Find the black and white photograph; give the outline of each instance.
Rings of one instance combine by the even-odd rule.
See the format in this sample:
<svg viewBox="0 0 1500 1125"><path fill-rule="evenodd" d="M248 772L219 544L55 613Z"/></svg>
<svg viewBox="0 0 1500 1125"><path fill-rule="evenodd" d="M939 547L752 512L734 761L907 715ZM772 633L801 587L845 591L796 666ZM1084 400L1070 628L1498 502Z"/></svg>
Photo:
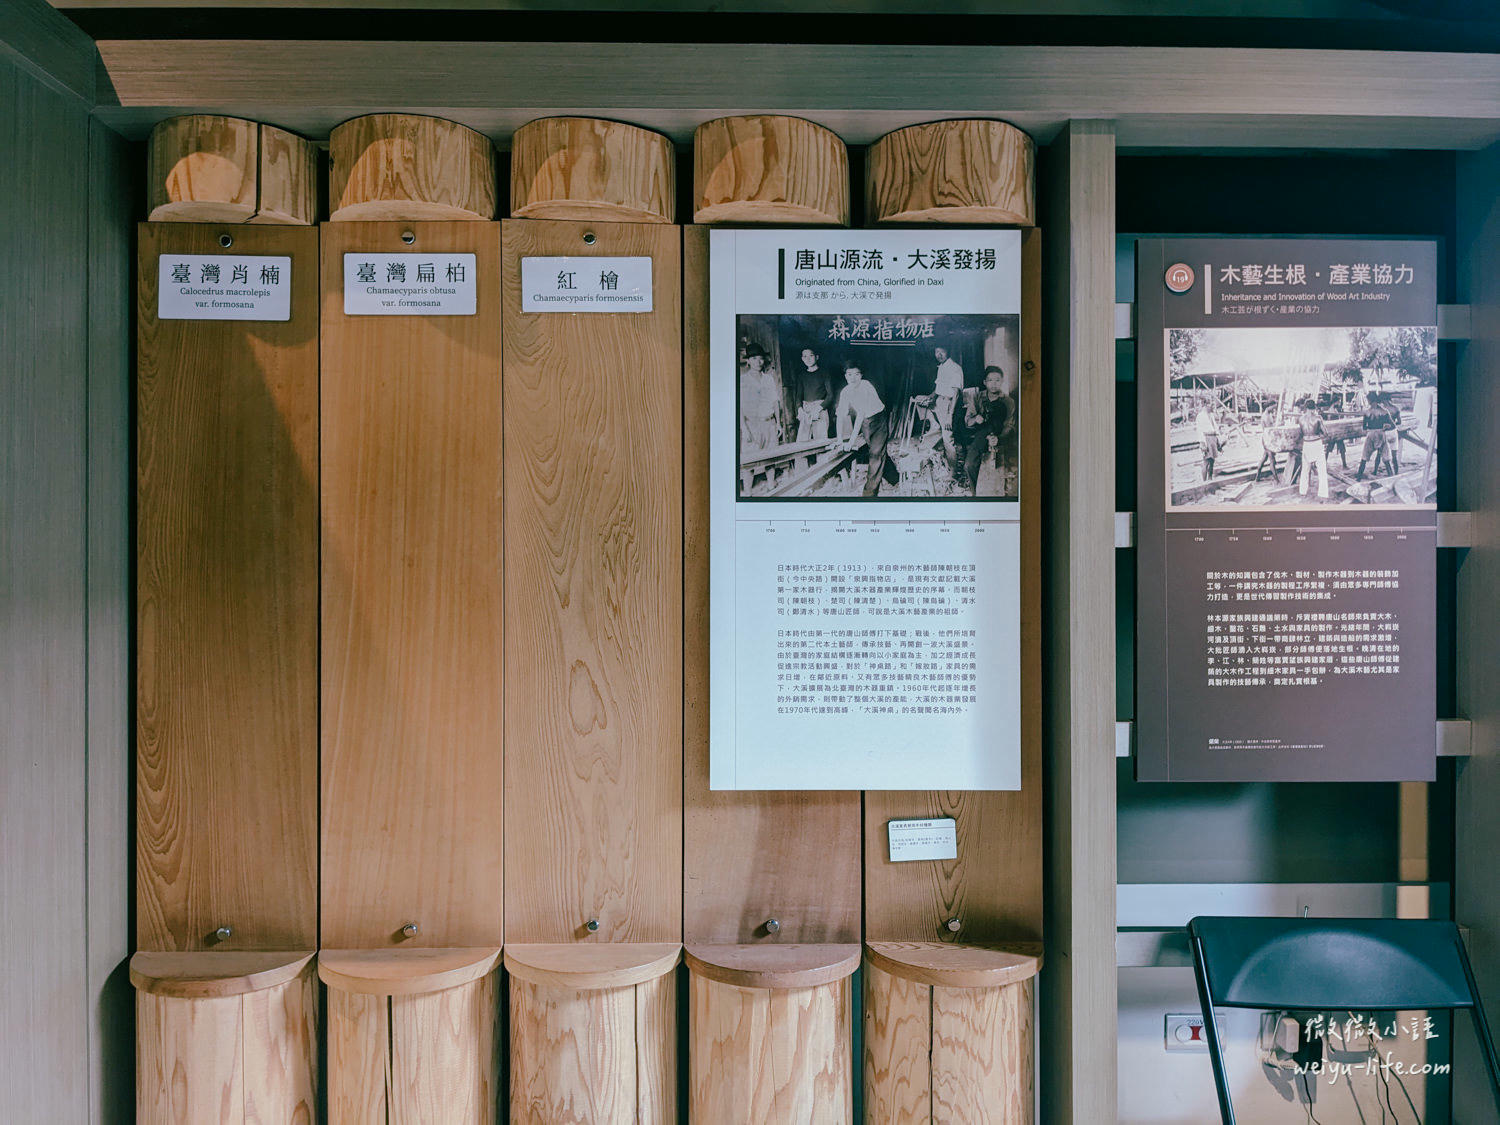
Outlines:
<svg viewBox="0 0 1500 1125"><path fill-rule="evenodd" d="M1320 507L1330 505L1432 507L1437 487L1437 356L1435 327L1358 327L1172 328L1167 330L1168 507L1176 509Z"/></svg>
<svg viewBox="0 0 1500 1125"><path fill-rule="evenodd" d="M736 320L739 500L961 499L1014 500L1018 497L1018 404L1019 316L1015 315L739 315Z"/></svg>

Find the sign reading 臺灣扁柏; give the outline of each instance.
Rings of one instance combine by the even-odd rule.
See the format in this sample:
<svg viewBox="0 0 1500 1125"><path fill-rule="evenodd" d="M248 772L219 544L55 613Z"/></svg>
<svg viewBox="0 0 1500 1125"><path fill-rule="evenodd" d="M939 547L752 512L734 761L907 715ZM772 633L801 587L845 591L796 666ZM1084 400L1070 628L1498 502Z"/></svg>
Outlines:
<svg viewBox="0 0 1500 1125"><path fill-rule="evenodd" d="M648 256L611 257L597 256L535 256L521 258L522 312L651 312L653 308L652 259Z"/></svg>
<svg viewBox="0 0 1500 1125"><path fill-rule="evenodd" d="M1021 785L1020 500L1020 436L1021 234L1016 230L819 231L805 230L713 230L710 240L710 415L711 624L710 785L717 789L1015 790Z"/></svg>
<svg viewBox="0 0 1500 1125"><path fill-rule="evenodd" d="M349 315L413 316L471 316L476 314L478 285L476 255L472 253L388 253L354 252L344 254L344 314Z"/></svg>
<svg viewBox="0 0 1500 1125"><path fill-rule="evenodd" d="M287 321L291 319L292 264L290 256L162 254L158 261L158 288L157 315L160 320L220 320Z"/></svg>

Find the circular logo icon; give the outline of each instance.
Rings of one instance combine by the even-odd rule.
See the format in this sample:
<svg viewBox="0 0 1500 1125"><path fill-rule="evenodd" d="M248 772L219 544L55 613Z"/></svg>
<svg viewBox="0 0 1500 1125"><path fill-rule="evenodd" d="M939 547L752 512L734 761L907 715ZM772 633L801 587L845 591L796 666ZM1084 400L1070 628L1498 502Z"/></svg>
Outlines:
<svg viewBox="0 0 1500 1125"><path fill-rule="evenodd" d="M1165 275L1165 285L1171 292L1180 294L1186 292L1193 286L1195 279L1194 270L1188 264L1179 262L1169 267Z"/></svg>

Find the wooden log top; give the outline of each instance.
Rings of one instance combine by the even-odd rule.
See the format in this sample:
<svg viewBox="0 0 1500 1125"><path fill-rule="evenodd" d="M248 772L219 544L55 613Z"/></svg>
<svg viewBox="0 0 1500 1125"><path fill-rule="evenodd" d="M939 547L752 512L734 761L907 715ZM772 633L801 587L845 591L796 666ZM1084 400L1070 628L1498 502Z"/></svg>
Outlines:
<svg viewBox="0 0 1500 1125"><path fill-rule="evenodd" d="M183 115L162 120L152 131L148 143L148 221L252 224L311 225L317 221L317 148L311 142L290 132L249 120L216 115Z"/></svg>
<svg viewBox="0 0 1500 1125"><path fill-rule="evenodd" d="M321 950L318 956L318 973L321 980L330 987L347 993L385 996L433 993L464 985L488 975L497 967L501 953L500 947L485 948L444 948L369 950Z"/></svg>
<svg viewBox="0 0 1500 1125"><path fill-rule="evenodd" d="M129 967L130 981L137 990L150 994L183 999L224 998L268 989L287 983L302 974L315 955L312 951L157 952L141 951L132 956Z"/></svg>
<svg viewBox="0 0 1500 1125"><path fill-rule="evenodd" d="M1042 964L1042 947L1035 943L1020 943L1012 945L968 945L940 942L868 942L864 948L871 963L889 975L937 987L982 988L1001 987L1028 979L1036 975Z"/></svg>
<svg viewBox="0 0 1500 1125"><path fill-rule="evenodd" d="M675 968L681 956L681 945L674 943L618 943L614 944L524 944L506 946L504 953L505 967L515 977L532 983L581 991L632 986L659 978Z"/></svg>
<svg viewBox="0 0 1500 1125"><path fill-rule="evenodd" d="M1005 122L985 119L960 119L911 126L886 134L868 149L866 161L866 213L870 222L1035 226L1035 151L1031 137Z"/></svg>
<svg viewBox="0 0 1500 1125"><path fill-rule="evenodd" d="M440 118L409 114L373 114L344 121L330 133L330 221L486 221L495 219L498 194L494 147L486 136L457 123Z"/></svg>
<svg viewBox="0 0 1500 1125"><path fill-rule="evenodd" d="M685 958L691 971L716 982L747 988L774 989L795 989L822 986L849 977L860 965L861 947L857 944L745 944L696 945L686 948Z"/></svg>
<svg viewBox="0 0 1500 1125"><path fill-rule="evenodd" d="M633 125L594 118L556 117L533 120L516 131L512 140L511 211L514 218L579 220L583 221L673 223L675 216L675 155L668 137Z"/></svg>
<svg viewBox="0 0 1500 1125"><path fill-rule="evenodd" d="M850 221L850 189L847 150L842 140L826 128L800 118L778 115L722 117L699 125L694 138L694 221L701 224L729 223L801 224L848 226Z"/></svg>

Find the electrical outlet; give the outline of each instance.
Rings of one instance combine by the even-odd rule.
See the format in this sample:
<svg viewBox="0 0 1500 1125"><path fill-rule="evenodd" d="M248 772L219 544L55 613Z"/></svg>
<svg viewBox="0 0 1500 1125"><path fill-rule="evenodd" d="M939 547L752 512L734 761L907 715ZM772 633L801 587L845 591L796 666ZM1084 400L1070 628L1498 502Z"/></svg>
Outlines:
<svg viewBox="0 0 1500 1125"><path fill-rule="evenodd" d="M1166 1013L1164 1021L1164 1033L1165 1049L1170 1052L1195 1052L1208 1050L1208 1043L1201 1013ZM1222 1019L1224 1014L1215 1009L1217 1018Z"/></svg>

